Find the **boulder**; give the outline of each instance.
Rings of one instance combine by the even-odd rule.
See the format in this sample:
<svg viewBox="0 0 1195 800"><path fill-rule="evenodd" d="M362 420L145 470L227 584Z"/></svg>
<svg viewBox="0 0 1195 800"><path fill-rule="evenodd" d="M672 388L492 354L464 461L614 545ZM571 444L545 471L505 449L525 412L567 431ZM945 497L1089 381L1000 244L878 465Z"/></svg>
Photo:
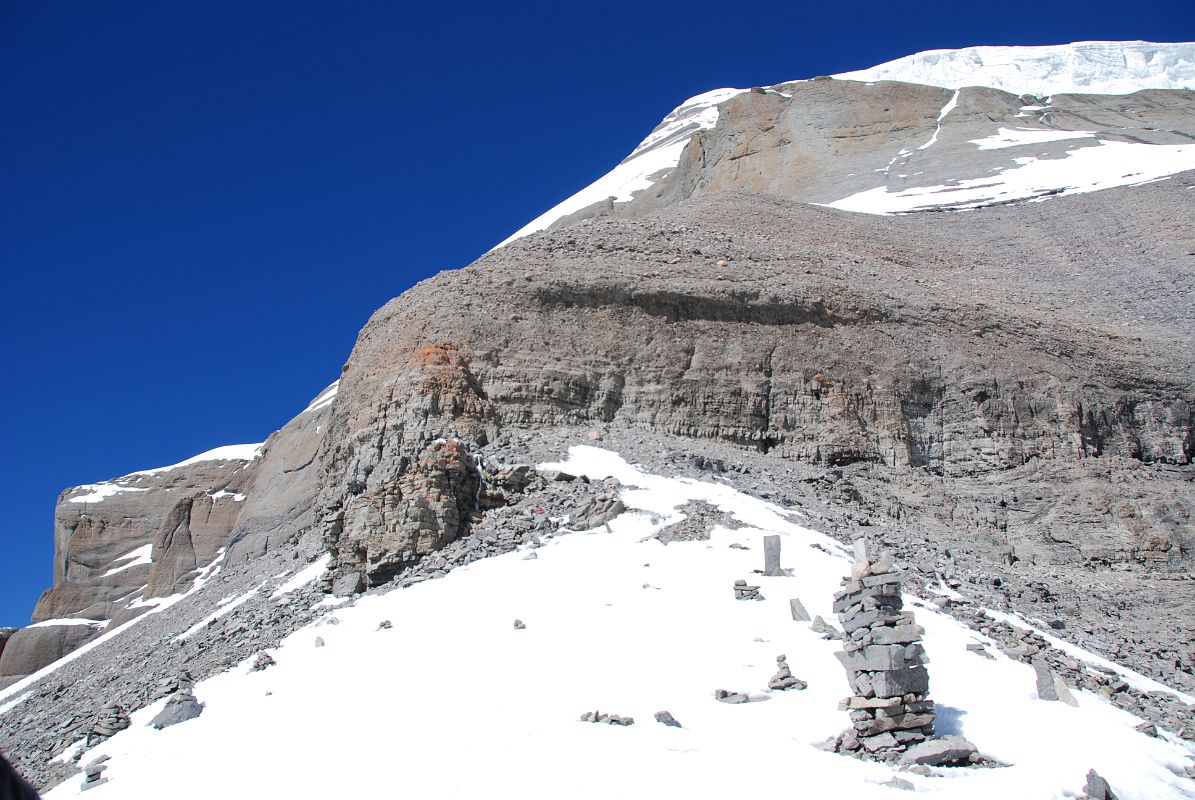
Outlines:
<svg viewBox="0 0 1195 800"><path fill-rule="evenodd" d="M970 757L978 753L976 746L961 736L944 736L919 743L912 746L901 755L899 764L907 765L945 766L970 763Z"/></svg>

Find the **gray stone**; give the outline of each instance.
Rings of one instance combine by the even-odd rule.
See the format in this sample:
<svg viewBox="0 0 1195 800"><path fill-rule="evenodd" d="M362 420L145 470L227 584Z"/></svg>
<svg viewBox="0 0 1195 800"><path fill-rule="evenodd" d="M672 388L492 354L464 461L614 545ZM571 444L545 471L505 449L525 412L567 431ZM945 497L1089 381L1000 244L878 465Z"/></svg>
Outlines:
<svg viewBox="0 0 1195 800"><path fill-rule="evenodd" d="M1117 796L1112 790L1107 781L1103 778L1093 769L1088 771L1084 788L1088 800L1117 800Z"/></svg>
<svg viewBox="0 0 1195 800"><path fill-rule="evenodd" d="M163 709L151 721L152 726L159 730L199 717L203 710L204 706L196 700L194 696L175 693L168 701Z"/></svg>
<svg viewBox="0 0 1195 800"><path fill-rule="evenodd" d="M763 574L766 576L782 576L785 574L781 566L780 560L781 556L781 539L779 535L768 535L763 537L763 545L765 561Z"/></svg>
<svg viewBox="0 0 1195 800"><path fill-rule="evenodd" d="M654 716L655 720L666 726L679 728L683 727L679 721L667 710L655 712Z"/></svg>
<svg viewBox="0 0 1195 800"><path fill-rule="evenodd" d="M810 621L811 618L808 612L798 598L793 598L789 600L791 616L794 621Z"/></svg>
<svg viewBox="0 0 1195 800"><path fill-rule="evenodd" d="M926 741L912 746L900 757L900 764L908 765L945 766L968 763L971 756L977 754L977 747L961 736L945 736Z"/></svg>
<svg viewBox="0 0 1195 800"><path fill-rule="evenodd" d="M929 678L928 671L923 668L909 668L875 673L871 679L872 687L877 697L888 697L901 696L907 694L921 694L927 692L929 688Z"/></svg>

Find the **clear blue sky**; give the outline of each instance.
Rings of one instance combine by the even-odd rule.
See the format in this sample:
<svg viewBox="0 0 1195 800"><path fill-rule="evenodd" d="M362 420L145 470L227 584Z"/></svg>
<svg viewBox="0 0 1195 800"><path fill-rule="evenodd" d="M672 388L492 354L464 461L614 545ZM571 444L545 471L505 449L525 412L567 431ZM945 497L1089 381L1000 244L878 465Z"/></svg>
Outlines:
<svg viewBox="0 0 1195 800"><path fill-rule="evenodd" d="M610 169L679 101L715 87L759 85L865 67L920 50L983 44L1045 44L1087 39L1195 39L1195 15L1190 0L1150 2L763 2L443 3L180 0L4 0L0 7L0 257L3 279L2 411L7 424L0 479L0 625L25 625L37 596L51 582L52 508L62 488L177 461L216 445L264 440L338 374L359 328L375 308L423 277L468 263L533 217Z"/></svg>

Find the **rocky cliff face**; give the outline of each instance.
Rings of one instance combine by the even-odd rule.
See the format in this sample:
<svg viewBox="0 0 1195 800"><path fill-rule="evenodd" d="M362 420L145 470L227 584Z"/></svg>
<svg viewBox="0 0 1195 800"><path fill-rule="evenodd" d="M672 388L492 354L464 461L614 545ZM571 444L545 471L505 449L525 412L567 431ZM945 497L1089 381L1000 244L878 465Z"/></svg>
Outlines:
<svg viewBox="0 0 1195 800"><path fill-rule="evenodd" d="M604 221L516 242L457 272L443 273L387 305L365 327L347 367L326 448L324 529L342 591L381 580L466 531L477 485L467 448L510 428L581 424L627 426L736 444L795 461L831 467L863 463L880 473L926 481L950 507L983 483L991 493L983 511L994 548L1048 561L1067 561L1075 540L1084 560L1176 570L1190 569L1192 499L1189 464L1195 454L1192 347L1181 333L1193 324L1183 235L1191 221L1180 203L1190 179L1134 191L1132 204L1117 192L964 216L892 219L845 214L751 193L710 193L635 221ZM1065 512L1030 500L1033 511L1009 527L1008 498L1033 491L1027 464L1040 481L1070 469L1073 501ZM1108 482L1111 464L1152 487L1131 501ZM1082 255L1074 253L1071 228L1086 221ZM1126 249L1132 252L1133 275L1125 273Z"/></svg>
<svg viewBox="0 0 1195 800"><path fill-rule="evenodd" d="M43 593L34 610L34 625L14 632L0 651L0 688L24 678L105 632L153 609L166 597L187 591L200 571L222 557L230 566L257 557L282 543L293 544L312 526L316 450L322 426L336 393L331 386L311 406L261 446L219 448L172 467L132 474L97 484L64 490L55 509L55 585Z"/></svg>

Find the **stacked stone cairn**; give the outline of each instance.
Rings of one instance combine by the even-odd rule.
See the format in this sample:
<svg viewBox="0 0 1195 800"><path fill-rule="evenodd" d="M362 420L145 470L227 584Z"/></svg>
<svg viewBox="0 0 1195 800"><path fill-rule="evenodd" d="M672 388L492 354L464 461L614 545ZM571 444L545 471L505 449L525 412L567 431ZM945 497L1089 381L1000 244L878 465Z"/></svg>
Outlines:
<svg viewBox="0 0 1195 800"><path fill-rule="evenodd" d="M764 600L763 596L759 592L760 587L747 584L746 580L740 579L735 581L733 588L736 600Z"/></svg>
<svg viewBox="0 0 1195 800"><path fill-rule="evenodd" d="M786 660L786 656L782 654L777 656L777 662L778 672L770 680L768 685L770 689L783 691L791 689L804 690L808 686L807 682L801 680L794 677Z"/></svg>
<svg viewBox="0 0 1195 800"><path fill-rule="evenodd" d="M110 757L108 756L102 756L87 764L84 769L84 781L81 786L81 790L86 791L95 788L108 782L107 779L102 777L102 773L107 767L106 763Z"/></svg>
<svg viewBox="0 0 1195 800"><path fill-rule="evenodd" d="M115 702L109 702L100 711L92 727L86 736L85 747L89 748L124 730L130 726L130 720L129 715L121 705Z"/></svg>
<svg viewBox="0 0 1195 800"><path fill-rule="evenodd" d="M164 692L168 697L167 703L162 710L151 722L154 728L159 730L200 716L204 708L203 704L198 702L193 693L194 682L189 673L183 670L177 678L162 682L160 689L168 689L173 685L173 691Z"/></svg>
<svg viewBox="0 0 1195 800"><path fill-rule="evenodd" d="M885 559L873 564L868 554L866 544L861 540L854 545L856 558L851 577L843 580L843 589L836 594L833 608L838 615L845 635L844 650L837 655L847 671L848 681L855 694L843 701L843 708L849 711L853 727L838 738L835 748L870 760L895 761L910 747L933 736L935 719L934 702L928 698L929 685L925 654L921 644L923 629L916 624L911 612L903 610L901 591L902 575Z"/></svg>

